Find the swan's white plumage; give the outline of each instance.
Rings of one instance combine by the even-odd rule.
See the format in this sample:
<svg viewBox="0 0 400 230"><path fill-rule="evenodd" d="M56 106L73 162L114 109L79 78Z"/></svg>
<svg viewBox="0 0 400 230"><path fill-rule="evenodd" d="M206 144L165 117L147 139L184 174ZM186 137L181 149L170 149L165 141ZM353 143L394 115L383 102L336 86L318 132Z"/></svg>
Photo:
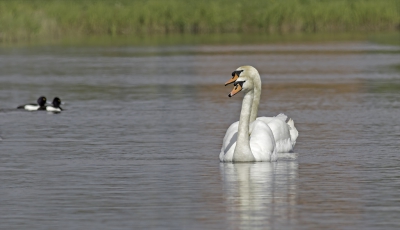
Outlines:
<svg viewBox="0 0 400 230"><path fill-rule="evenodd" d="M232 123L228 129L227 130L223 140L223 143L219 157L220 161L223 162L227 162L225 161L231 162L233 157L233 155L236 145L238 128L239 124L239 121Z"/></svg>
<svg viewBox="0 0 400 230"><path fill-rule="evenodd" d="M253 80L247 76L252 72L252 67L249 67L242 72L239 85L235 86L230 95L235 94L241 90L245 93L242 104L242 109L241 109L239 122L236 122L231 125L226 132L220 154L220 160L224 162L239 162L262 161L276 161L276 148L274 136L269 126L265 122L256 120L250 123L250 117L252 109L254 97L254 84Z"/></svg>
<svg viewBox="0 0 400 230"><path fill-rule="evenodd" d="M258 72L254 67L248 66L238 67L237 71L242 72L244 71L245 75L253 81L254 85L254 97L250 117L250 123L256 120L256 119L262 121L268 125L272 131L276 144L276 151L279 153L285 153L292 152L296 142L298 136L298 132L294 125L294 121L283 113L279 114L274 117L257 117L258 109L260 101L262 84L261 83L261 78ZM237 75L231 79L226 84L232 83L240 77ZM250 129L250 133L252 132Z"/></svg>
<svg viewBox="0 0 400 230"><path fill-rule="evenodd" d="M250 147L253 155L256 161L276 161L276 157L275 142L273 134L271 130L268 125L263 122L259 121L255 121L249 126L252 131L250 137ZM227 130L224 138L223 143L219 157L221 162L233 162L233 156L236 145L238 133L239 121L232 123Z"/></svg>
<svg viewBox="0 0 400 230"><path fill-rule="evenodd" d="M278 116L274 117L259 117L255 120L260 121L261 121L268 125L272 131L273 133L276 144L277 152L282 153L292 152L293 151L293 147L290 134L290 129L289 125L285 122L287 116L283 114L279 114Z"/></svg>
<svg viewBox="0 0 400 230"><path fill-rule="evenodd" d="M251 125L253 128L252 127L252 132L250 138L250 147L254 157L256 161L276 161L276 147L274 137L272 132L269 126L264 123L264 122L255 120Z"/></svg>
<svg viewBox="0 0 400 230"><path fill-rule="evenodd" d="M274 117L258 117L257 120L260 120L266 123L271 129L274 135L276 143L277 152L284 153L293 152L294 144L295 144L298 133L296 128L295 128L293 120L289 119L285 114L281 113ZM249 77L253 79L254 83L254 97L251 114L251 121L255 120L257 116L258 110L259 105L261 97L261 88L262 90L261 78L257 70L255 68L249 76ZM290 130L294 131L292 136ZM297 135L294 135L296 132ZM291 123L289 124L289 120Z"/></svg>
<svg viewBox="0 0 400 230"><path fill-rule="evenodd" d="M296 143L297 138L299 134L297 129L296 129L294 125L294 121L290 118L288 122L287 123L290 128L290 134L292 146L294 147Z"/></svg>
<svg viewBox="0 0 400 230"><path fill-rule="evenodd" d="M259 73L254 67L248 66L241 66L231 75L234 75L236 71L240 73L240 77L237 75L227 82L227 84L232 83L236 80L236 82L244 82L243 90L247 96L250 91L253 97L252 100L245 101L246 96L243 101L240 121L242 121L242 116L245 115L248 123L251 124L247 124L248 130L250 150L253 156L255 161L275 161L277 158L277 153L287 153L292 152L298 136L298 132L294 125L294 121L284 114L280 114L274 117L257 117L258 107L261 94L261 79ZM234 122L228 129L225 135L219 157L220 161L234 161L235 150L237 152L236 147L238 136L238 130L240 130L239 122ZM246 141L240 145L244 152L249 152L244 146ZM247 105L251 102L251 106ZM244 109L244 107L248 107L248 109Z"/></svg>

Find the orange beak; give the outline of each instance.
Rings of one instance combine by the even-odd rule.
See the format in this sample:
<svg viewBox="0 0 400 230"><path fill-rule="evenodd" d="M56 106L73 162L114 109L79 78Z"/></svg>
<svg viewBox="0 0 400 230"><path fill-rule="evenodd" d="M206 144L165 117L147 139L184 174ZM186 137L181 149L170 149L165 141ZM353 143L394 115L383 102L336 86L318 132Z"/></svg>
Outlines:
<svg viewBox="0 0 400 230"><path fill-rule="evenodd" d="M234 76L232 76L232 78L225 83L225 87L226 86L230 84L235 82L239 77L235 72Z"/></svg>
<svg viewBox="0 0 400 230"><path fill-rule="evenodd" d="M235 85L233 89L228 96L231 97L233 96L242 90L242 86L241 84L237 84L236 87Z"/></svg>

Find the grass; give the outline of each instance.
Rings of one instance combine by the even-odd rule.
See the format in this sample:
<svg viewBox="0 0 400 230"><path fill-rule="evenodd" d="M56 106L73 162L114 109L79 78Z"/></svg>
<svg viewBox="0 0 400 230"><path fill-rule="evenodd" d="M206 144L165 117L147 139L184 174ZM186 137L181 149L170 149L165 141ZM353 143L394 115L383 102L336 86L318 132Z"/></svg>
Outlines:
<svg viewBox="0 0 400 230"><path fill-rule="evenodd" d="M105 0L0 0L0 42L5 43L25 42L32 40L58 40L66 37L109 36L127 35L134 36L165 34L217 34L228 33L251 34L259 33L274 34L360 32L395 31L400 29L400 1L396 0L291 0L150 0L121 0L117 1Z"/></svg>

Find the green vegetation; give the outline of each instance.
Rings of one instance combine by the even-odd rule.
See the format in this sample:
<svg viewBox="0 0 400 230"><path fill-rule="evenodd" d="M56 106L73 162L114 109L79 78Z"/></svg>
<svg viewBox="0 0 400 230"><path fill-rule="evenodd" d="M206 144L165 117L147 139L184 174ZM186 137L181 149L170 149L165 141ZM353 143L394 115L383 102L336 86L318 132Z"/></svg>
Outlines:
<svg viewBox="0 0 400 230"><path fill-rule="evenodd" d="M0 42L4 43L37 40L56 40L68 37L106 36L127 35L133 36L155 34L190 34L251 33L282 34L328 32L362 32L395 31L400 28L400 0L259 0L121 0L117 1L107 0L0 0Z"/></svg>

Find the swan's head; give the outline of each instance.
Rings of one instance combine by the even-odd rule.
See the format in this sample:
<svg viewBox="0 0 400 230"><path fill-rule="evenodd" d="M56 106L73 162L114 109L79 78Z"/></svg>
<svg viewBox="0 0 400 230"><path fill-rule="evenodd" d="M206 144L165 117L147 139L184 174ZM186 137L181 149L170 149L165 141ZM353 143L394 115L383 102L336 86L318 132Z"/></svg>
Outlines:
<svg viewBox="0 0 400 230"><path fill-rule="evenodd" d="M227 82L224 84L227 85L233 83L234 83L234 87L233 89L228 96L231 97L241 91L246 92L250 91L250 90L254 89L254 82L255 76L259 76L258 72L254 67L250 66L241 66L232 73L232 78Z"/></svg>

